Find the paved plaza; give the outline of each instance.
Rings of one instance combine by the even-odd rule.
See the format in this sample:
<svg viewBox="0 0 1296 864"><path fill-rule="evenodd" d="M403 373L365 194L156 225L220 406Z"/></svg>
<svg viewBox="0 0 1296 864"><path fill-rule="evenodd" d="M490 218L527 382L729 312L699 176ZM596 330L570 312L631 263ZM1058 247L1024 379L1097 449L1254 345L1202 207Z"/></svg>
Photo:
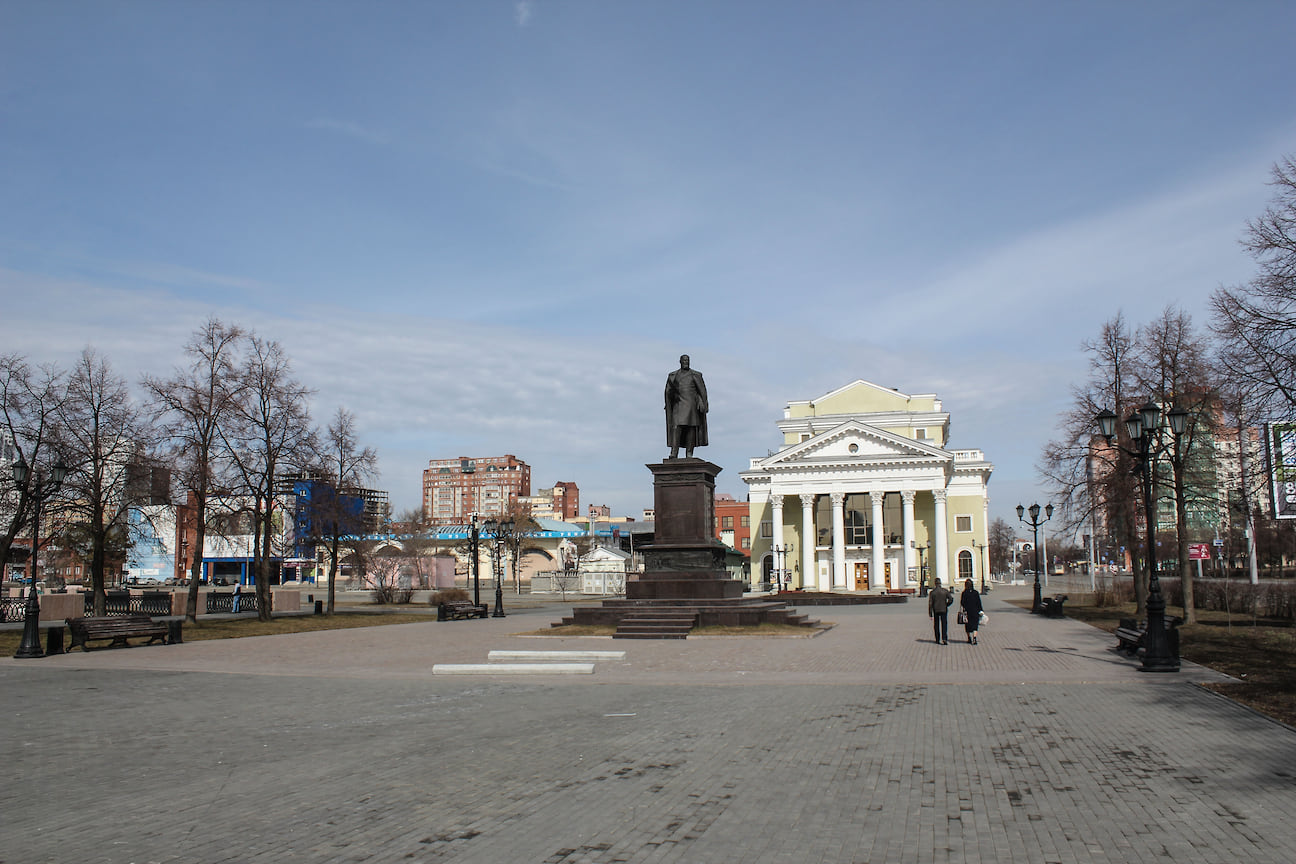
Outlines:
<svg viewBox="0 0 1296 864"><path fill-rule="evenodd" d="M1148 675L1111 650L1114 638L1078 622L1037 618L1002 601L1002 590L989 594L981 644L933 645L923 600L898 606L801 608L836 626L815 638L695 638L670 642L530 637L572 604L517 609L508 617L98 651L24 661L0 660L4 723L0 738L9 776L0 797L0 864L168 862L871 862L1256 862L1296 862L1296 732L1198 686L1224 677L1188 663L1178 675ZM624 658L599 658L585 675L436 675L434 664L487 663L490 651L625 651Z"/></svg>

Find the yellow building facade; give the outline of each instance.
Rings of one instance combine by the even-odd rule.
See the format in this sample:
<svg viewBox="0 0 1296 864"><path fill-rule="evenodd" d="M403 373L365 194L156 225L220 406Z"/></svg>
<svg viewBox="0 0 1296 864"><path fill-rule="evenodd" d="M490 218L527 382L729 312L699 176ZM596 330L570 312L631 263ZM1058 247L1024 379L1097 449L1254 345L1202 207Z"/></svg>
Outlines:
<svg viewBox="0 0 1296 864"><path fill-rule="evenodd" d="M739 473L749 490L753 584L824 591L871 591L916 589L934 576L947 586L955 579L974 578L979 584L987 566L988 481L994 468L979 449L948 449L950 419L935 394L909 395L859 379L814 400L789 402L778 425L784 443L775 453L751 460L749 470Z"/></svg>

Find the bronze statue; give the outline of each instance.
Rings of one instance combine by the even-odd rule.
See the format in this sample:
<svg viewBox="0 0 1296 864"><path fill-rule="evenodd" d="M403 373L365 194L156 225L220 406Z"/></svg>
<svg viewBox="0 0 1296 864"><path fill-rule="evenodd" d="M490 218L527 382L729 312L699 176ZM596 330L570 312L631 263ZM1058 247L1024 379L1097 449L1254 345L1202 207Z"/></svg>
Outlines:
<svg viewBox="0 0 1296 864"><path fill-rule="evenodd" d="M676 459L682 446L686 449L686 457L691 458L695 447L708 445L707 414L709 409L705 383L701 373L690 368L690 360L687 354L680 357L680 368L668 375L665 390L665 404L667 435L667 443L671 450L669 458Z"/></svg>

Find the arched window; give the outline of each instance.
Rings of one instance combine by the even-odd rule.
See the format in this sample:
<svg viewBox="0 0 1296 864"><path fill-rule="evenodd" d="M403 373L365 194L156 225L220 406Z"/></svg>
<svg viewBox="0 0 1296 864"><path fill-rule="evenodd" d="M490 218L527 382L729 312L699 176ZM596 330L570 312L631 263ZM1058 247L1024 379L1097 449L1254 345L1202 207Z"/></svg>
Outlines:
<svg viewBox="0 0 1296 864"><path fill-rule="evenodd" d="M957 560L958 570L958 574L960 581L973 578L973 559L970 550L963 550L959 552Z"/></svg>

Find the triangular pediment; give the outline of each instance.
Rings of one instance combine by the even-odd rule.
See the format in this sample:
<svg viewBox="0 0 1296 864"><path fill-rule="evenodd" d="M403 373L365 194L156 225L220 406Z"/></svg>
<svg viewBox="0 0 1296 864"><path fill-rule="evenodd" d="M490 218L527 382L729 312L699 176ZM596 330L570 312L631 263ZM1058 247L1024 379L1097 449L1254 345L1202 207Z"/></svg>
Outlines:
<svg viewBox="0 0 1296 864"><path fill-rule="evenodd" d="M952 461L952 456L948 451L911 439L903 437L856 420L850 420L761 460L761 466L768 469L797 465L830 463L907 462L938 463Z"/></svg>

